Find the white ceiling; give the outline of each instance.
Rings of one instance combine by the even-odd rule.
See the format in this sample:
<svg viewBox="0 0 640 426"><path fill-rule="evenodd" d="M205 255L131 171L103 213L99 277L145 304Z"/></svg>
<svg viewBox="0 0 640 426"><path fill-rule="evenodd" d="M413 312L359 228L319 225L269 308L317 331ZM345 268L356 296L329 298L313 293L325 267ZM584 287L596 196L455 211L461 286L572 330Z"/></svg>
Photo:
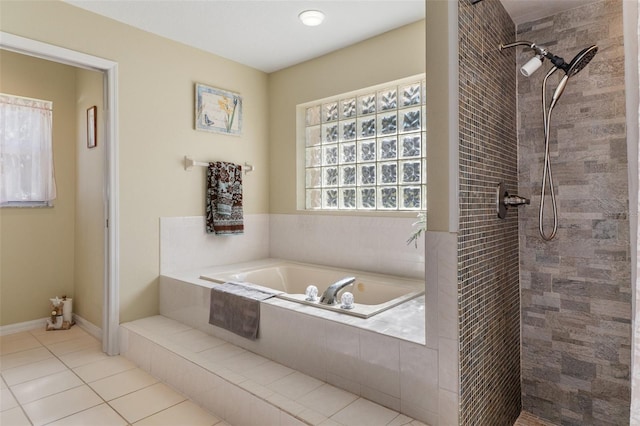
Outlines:
<svg viewBox="0 0 640 426"><path fill-rule="evenodd" d="M328 53L404 25L424 19L425 15L425 0L145 0L64 0L68 3L161 36L189 45L266 72L272 72ZM553 14L594 0L501 0L516 23L524 22ZM317 27L306 27L297 19L298 13L309 9L322 10L326 15L324 23Z"/></svg>

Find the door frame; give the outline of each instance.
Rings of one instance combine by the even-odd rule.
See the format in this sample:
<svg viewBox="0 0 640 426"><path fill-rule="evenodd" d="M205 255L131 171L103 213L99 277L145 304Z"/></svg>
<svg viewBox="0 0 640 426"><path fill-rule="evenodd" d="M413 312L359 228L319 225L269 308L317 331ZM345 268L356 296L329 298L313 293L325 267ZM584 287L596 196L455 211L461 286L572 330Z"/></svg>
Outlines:
<svg viewBox="0 0 640 426"><path fill-rule="evenodd" d="M109 355L117 355L119 351L119 235L119 204L118 143L118 63L113 61L0 31L0 48L5 50L85 69L102 72L103 76L105 131L105 147L106 153L104 199L106 224L105 229L104 290L102 325L102 350Z"/></svg>

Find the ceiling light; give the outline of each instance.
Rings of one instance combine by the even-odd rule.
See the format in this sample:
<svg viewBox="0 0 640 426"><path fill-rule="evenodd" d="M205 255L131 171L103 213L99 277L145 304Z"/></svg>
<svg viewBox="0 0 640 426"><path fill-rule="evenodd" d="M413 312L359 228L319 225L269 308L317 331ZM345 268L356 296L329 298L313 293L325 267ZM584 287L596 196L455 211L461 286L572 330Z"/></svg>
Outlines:
<svg viewBox="0 0 640 426"><path fill-rule="evenodd" d="M320 11L316 10L307 10L300 13L298 17L304 25L311 26L316 26L320 25L323 21L325 17L324 13Z"/></svg>

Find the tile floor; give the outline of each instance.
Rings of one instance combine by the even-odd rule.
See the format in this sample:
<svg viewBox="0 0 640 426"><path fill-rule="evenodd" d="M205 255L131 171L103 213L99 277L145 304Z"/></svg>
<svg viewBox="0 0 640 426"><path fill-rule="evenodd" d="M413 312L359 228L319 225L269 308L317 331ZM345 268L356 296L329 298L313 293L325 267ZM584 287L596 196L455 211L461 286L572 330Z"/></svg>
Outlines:
<svg viewBox="0 0 640 426"><path fill-rule="evenodd" d="M227 424L142 370L125 358L120 356L110 357L102 353L100 343L93 337L75 325L69 330L48 332L41 329L0 336L0 426L40 425L81 425L104 426L135 425L146 426L157 425L222 426Z"/></svg>

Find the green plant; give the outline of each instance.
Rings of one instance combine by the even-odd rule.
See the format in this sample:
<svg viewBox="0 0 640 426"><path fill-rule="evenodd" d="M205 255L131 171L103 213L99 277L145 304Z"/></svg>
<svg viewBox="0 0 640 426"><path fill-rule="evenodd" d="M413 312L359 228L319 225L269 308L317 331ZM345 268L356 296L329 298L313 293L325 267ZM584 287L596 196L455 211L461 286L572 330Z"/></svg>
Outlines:
<svg viewBox="0 0 640 426"><path fill-rule="evenodd" d="M422 233L426 231L426 212L419 212L418 215L418 220L411 225L414 227L413 233L407 241L407 245L413 242L417 249L418 240Z"/></svg>

